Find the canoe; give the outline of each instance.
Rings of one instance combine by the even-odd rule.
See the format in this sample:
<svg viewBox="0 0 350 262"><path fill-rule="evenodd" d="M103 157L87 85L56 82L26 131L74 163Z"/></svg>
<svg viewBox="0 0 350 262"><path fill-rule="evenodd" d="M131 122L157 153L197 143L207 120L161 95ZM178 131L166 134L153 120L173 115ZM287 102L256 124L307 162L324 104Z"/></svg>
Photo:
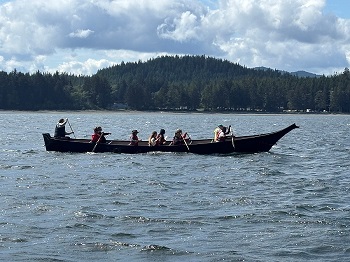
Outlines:
<svg viewBox="0 0 350 262"><path fill-rule="evenodd" d="M123 140L109 140L105 143L94 144L89 139L57 138L52 137L49 133L42 133L47 151L68 152L75 152L80 153L93 152L100 153L104 152L136 154L137 153L160 152L183 152L208 155L213 154L248 153L268 152L282 137L294 129L299 127L295 124L293 124L283 129L270 133L246 136L228 136L224 142L214 142L210 139L186 140L186 145L169 145L169 144L158 146L149 146L147 141L140 141L138 146L129 145L129 141Z"/></svg>

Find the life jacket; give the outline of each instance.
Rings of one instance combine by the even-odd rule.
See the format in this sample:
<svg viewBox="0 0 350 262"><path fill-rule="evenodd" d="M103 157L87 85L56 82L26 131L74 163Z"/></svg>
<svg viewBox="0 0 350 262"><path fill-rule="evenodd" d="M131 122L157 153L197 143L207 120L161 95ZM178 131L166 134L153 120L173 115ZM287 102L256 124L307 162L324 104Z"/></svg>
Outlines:
<svg viewBox="0 0 350 262"><path fill-rule="evenodd" d="M220 137L219 139L220 134L222 131L218 126L214 131L214 141L216 142L220 141Z"/></svg>
<svg viewBox="0 0 350 262"><path fill-rule="evenodd" d="M225 141L225 137L224 136L220 136L224 133L223 130L221 130L218 126L214 131L214 141L217 142Z"/></svg>
<svg viewBox="0 0 350 262"><path fill-rule="evenodd" d="M101 134L96 133L92 134L92 138L91 141L95 143L97 143L99 140L99 143L104 143L106 142L106 138Z"/></svg>
<svg viewBox="0 0 350 262"><path fill-rule="evenodd" d="M158 134L157 137L157 145L163 145L166 141L164 137L164 135L160 134Z"/></svg>
<svg viewBox="0 0 350 262"><path fill-rule="evenodd" d="M56 125L55 130L54 137L65 137L66 133L65 130L65 126L63 125L59 126L61 125Z"/></svg>
<svg viewBox="0 0 350 262"><path fill-rule="evenodd" d="M138 136L136 134L132 134L130 137L130 145L132 145L137 146L139 141Z"/></svg>
<svg viewBox="0 0 350 262"><path fill-rule="evenodd" d="M179 145L184 144L184 138L175 136L173 138L173 144L175 145Z"/></svg>

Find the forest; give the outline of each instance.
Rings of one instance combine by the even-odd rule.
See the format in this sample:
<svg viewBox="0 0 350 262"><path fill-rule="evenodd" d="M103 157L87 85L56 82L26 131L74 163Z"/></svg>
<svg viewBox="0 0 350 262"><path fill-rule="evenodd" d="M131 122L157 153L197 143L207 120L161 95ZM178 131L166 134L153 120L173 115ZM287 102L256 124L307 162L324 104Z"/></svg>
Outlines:
<svg viewBox="0 0 350 262"><path fill-rule="evenodd" d="M232 62L202 55L204 56L164 56L144 61L123 63L102 69L92 76L85 76L66 73L47 73L38 71L32 74L13 71L8 73L0 70L0 110L121 110L167 110L224 112L317 112L350 113L350 71L346 67L343 72L329 76L307 77L299 77L286 72L269 69L256 69L248 68Z"/></svg>

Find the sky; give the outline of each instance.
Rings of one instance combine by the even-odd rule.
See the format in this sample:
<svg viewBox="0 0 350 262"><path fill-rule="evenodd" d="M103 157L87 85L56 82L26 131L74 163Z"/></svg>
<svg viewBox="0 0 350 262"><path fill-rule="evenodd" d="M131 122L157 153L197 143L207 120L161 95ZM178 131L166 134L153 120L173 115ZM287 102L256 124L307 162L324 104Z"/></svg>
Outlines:
<svg viewBox="0 0 350 262"><path fill-rule="evenodd" d="M0 71L10 72L16 70L24 73L47 72L63 72L79 75L91 75L104 68L124 62L144 61L164 55L204 55L230 61L250 68L262 66L292 72L302 70L318 74L330 75L341 73L350 66L350 0L156 0L6 0L0 0Z"/></svg>

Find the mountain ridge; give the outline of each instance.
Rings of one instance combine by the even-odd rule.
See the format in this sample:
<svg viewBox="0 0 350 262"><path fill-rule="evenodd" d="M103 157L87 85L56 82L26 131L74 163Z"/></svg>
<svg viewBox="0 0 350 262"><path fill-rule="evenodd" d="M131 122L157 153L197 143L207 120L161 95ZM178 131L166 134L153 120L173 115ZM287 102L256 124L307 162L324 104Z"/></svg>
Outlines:
<svg viewBox="0 0 350 262"><path fill-rule="evenodd" d="M275 70L284 74L286 73L299 77L308 77L312 78L313 77L317 78L323 76L313 73L302 70L299 70L294 72L290 72L282 70L277 70L277 69ZM262 70L266 71L269 70L273 70L273 69L266 67L260 66L262 67L255 67L252 69L258 70Z"/></svg>

